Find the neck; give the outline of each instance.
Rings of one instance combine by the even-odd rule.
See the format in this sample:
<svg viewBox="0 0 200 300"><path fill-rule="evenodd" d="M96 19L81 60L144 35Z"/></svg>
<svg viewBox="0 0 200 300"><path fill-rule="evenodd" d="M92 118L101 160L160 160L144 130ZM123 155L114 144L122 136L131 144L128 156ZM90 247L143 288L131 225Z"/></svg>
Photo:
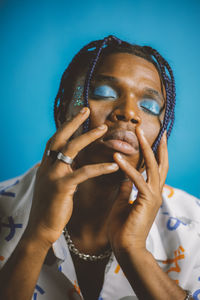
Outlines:
<svg viewBox="0 0 200 300"><path fill-rule="evenodd" d="M73 241L79 250L94 254L95 252L108 246L107 233L106 235L107 225L107 218L118 193L121 180L123 175L118 172L114 174L106 175L91 179L79 185L76 193L74 199L74 207L72 216L69 223L67 227L71 236Z"/></svg>

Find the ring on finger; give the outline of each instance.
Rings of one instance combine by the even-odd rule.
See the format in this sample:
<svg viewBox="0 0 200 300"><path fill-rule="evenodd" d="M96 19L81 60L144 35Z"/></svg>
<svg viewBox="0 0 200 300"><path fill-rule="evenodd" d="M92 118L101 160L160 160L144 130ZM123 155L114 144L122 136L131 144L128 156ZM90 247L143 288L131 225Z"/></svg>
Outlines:
<svg viewBox="0 0 200 300"><path fill-rule="evenodd" d="M60 152L57 154L57 159L62 161L67 164L71 165L73 161L73 159L71 157L64 155Z"/></svg>

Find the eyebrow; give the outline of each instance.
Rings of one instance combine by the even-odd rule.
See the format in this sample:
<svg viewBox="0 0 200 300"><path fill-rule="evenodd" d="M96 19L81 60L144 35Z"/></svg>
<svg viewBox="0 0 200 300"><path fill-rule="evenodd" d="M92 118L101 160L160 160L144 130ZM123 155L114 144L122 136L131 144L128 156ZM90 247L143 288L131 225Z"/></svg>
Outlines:
<svg viewBox="0 0 200 300"><path fill-rule="evenodd" d="M105 81L119 83L119 81L116 77L104 75L100 75L100 74L96 76L95 76L93 80L96 81Z"/></svg>
<svg viewBox="0 0 200 300"><path fill-rule="evenodd" d="M163 96L156 90L152 88L146 88L144 89L145 95L146 96L150 96L154 97L162 104L166 103L165 102Z"/></svg>
<svg viewBox="0 0 200 300"><path fill-rule="evenodd" d="M164 98L158 91L152 88L148 88L148 87L144 89L144 92L145 96L149 97L150 96L156 98L160 103L161 104L163 105L165 103ZM93 80L96 81L105 81L113 83L120 83L120 80L119 82L118 78L111 76L101 74L97 74L99 75L95 76Z"/></svg>

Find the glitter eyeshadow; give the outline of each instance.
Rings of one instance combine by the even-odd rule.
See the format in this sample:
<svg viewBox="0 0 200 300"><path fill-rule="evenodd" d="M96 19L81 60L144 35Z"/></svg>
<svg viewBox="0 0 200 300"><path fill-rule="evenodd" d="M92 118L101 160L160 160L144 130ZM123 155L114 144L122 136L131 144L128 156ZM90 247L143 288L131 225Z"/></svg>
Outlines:
<svg viewBox="0 0 200 300"><path fill-rule="evenodd" d="M83 91L84 89L82 85L77 85L75 89L72 101L73 106L80 106L84 105L83 96Z"/></svg>

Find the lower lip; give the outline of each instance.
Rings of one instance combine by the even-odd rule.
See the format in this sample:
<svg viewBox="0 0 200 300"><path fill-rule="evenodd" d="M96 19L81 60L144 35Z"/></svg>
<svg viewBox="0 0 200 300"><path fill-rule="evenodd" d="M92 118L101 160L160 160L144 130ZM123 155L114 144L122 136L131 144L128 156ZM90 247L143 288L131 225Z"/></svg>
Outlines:
<svg viewBox="0 0 200 300"><path fill-rule="evenodd" d="M132 154L136 154L138 151L132 146L128 143L124 141L120 140L110 139L112 140L109 140L103 141L103 145L104 144L108 147L120 152L122 152L122 153L131 155Z"/></svg>

